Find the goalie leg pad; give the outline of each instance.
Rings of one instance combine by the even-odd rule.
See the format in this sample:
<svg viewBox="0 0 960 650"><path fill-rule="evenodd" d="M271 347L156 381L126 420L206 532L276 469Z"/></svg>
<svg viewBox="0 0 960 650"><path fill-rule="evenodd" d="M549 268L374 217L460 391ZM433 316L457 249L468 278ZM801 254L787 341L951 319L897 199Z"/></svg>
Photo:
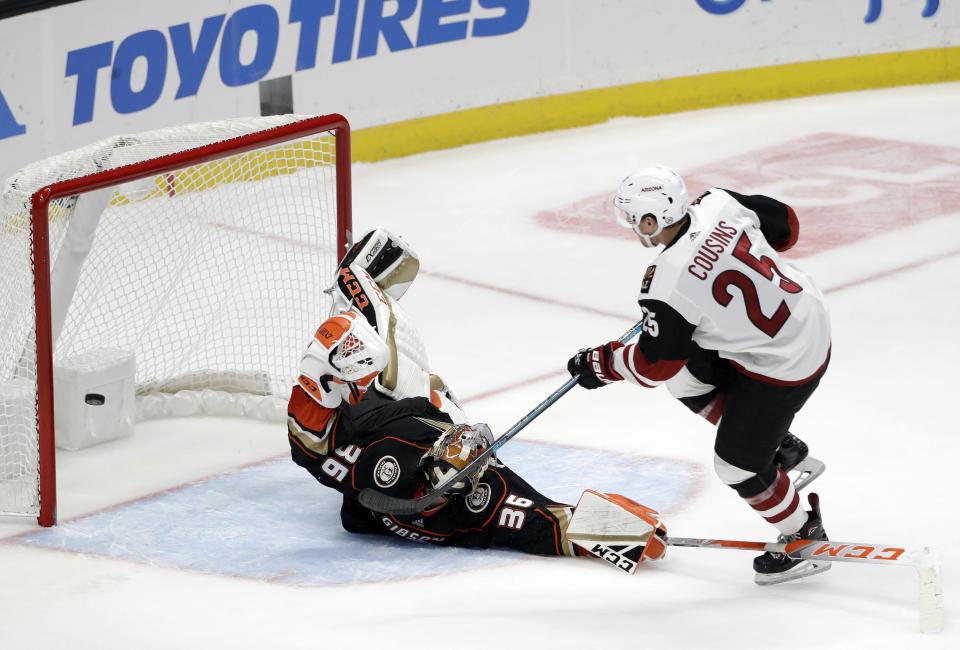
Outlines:
<svg viewBox="0 0 960 650"><path fill-rule="evenodd" d="M377 380L377 390L395 399L418 396L429 397L430 386L429 365L425 348L412 319L408 316L398 302L388 297L388 302L391 312L386 338L392 354L391 361Z"/></svg>
<svg viewBox="0 0 960 650"><path fill-rule="evenodd" d="M634 574L642 561L661 559L664 555L666 548L665 540L667 531L659 519L659 514L654 510L620 495L599 493L588 489L583 494L568 523L566 535L571 542L627 573Z"/></svg>
<svg viewBox="0 0 960 650"><path fill-rule="evenodd" d="M348 252L340 264L341 269L355 264L368 272L376 284L388 295L397 300L401 298L415 278L419 270L419 261L415 252L399 237L382 228L378 228L369 232L356 244Z"/></svg>
<svg viewBox="0 0 960 650"><path fill-rule="evenodd" d="M376 386L378 391L395 399L418 396L429 397L429 365L420 335L412 321L396 301L384 293L371 276L358 262L339 268L336 288L337 304L341 310L346 307L361 314L383 339L390 351L390 360L377 379Z"/></svg>

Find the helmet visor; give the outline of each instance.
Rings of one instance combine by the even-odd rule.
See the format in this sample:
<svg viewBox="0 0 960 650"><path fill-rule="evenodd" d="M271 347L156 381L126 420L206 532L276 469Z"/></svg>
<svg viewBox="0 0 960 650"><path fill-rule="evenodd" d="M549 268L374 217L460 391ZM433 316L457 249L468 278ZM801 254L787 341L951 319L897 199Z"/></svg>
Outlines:
<svg viewBox="0 0 960 650"><path fill-rule="evenodd" d="M633 228L640 221L640 217L624 210L615 204L613 207L614 214L616 221L621 227L628 228Z"/></svg>

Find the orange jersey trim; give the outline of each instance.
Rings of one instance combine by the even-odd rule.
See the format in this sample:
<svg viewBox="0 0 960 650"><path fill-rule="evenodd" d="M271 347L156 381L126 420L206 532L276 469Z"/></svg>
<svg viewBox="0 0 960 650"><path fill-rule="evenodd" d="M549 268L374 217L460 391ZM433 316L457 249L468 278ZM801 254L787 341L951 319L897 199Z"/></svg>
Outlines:
<svg viewBox="0 0 960 650"><path fill-rule="evenodd" d="M336 409L331 409L323 406L313 399L302 386L296 384L293 388L288 405L288 415L297 421L301 426L318 435L323 434L330 419L336 413Z"/></svg>

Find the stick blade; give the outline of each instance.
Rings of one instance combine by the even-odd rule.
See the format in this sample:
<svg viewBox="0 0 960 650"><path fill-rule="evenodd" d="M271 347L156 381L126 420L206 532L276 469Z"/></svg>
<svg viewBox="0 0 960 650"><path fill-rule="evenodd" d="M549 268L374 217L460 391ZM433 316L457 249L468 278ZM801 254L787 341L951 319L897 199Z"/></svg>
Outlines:
<svg viewBox="0 0 960 650"><path fill-rule="evenodd" d="M402 499L381 493L370 488L365 488L358 493L358 499L361 505L373 511L385 514L408 515L417 513L429 506L431 501L437 498L435 494L424 499Z"/></svg>

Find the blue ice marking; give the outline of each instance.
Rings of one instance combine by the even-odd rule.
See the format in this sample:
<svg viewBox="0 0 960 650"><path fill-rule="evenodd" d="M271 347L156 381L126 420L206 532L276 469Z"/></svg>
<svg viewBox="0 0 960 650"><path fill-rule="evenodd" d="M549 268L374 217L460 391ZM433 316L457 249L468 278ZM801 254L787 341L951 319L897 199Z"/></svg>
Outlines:
<svg viewBox="0 0 960 650"><path fill-rule="evenodd" d="M339 521L340 494L321 486L288 459L270 461L63 524L19 539L17 543L114 557L147 563L308 586L378 581L423 576L514 562L526 557L518 552L496 549L485 550L439 547L388 536L357 535L344 532ZM665 513L678 508L695 489L697 468L690 463L588 449L515 441L499 455L503 461L549 498L574 504L585 488L623 494Z"/></svg>

